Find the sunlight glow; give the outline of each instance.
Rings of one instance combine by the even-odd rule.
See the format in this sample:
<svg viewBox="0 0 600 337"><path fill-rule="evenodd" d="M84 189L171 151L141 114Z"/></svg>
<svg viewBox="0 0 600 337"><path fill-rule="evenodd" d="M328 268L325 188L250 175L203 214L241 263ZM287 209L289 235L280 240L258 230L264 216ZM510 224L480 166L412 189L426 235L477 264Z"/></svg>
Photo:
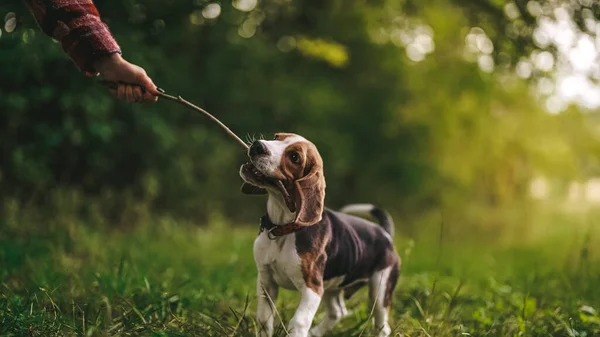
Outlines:
<svg viewBox="0 0 600 337"><path fill-rule="evenodd" d="M480 69L484 72L489 73L493 72L495 65L493 57L491 55L494 49L494 45L487 35L484 30L478 27L473 27L465 38L464 59L471 62L476 61Z"/></svg>
<svg viewBox="0 0 600 337"><path fill-rule="evenodd" d="M553 69L552 79L555 83L556 90L552 92L540 91L541 96L553 94L553 97L546 97L546 108L551 113L559 113L573 103L589 109L594 109L600 107L600 88L594 81L600 81L600 66L598 62L600 58L600 23L595 22L593 14L590 10L584 9L582 13L585 28L582 32L572 17L571 10L565 7L559 7L552 9L548 3L539 8L530 1L527 8L530 13L542 13L545 15L538 17L538 26L533 33L533 40L540 49L555 48L556 54L545 51L533 51L530 57L532 63L537 71L549 72ZM527 67L519 63L516 69L517 75L523 78L527 78ZM597 34L596 38L589 34Z"/></svg>
<svg viewBox="0 0 600 337"><path fill-rule="evenodd" d="M542 14L542 7L539 2L532 0L533 1L529 1L526 6L528 12L533 16L538 16Z"/></svg>
<svg viewBox="0 0 600 337"><path fill-rule="evenodd" d="M540 200L547 198L547 197L549 193L549 189L547 180L541 177L536 177L538 178L533 179L530 184L530 196L535 199Z"/></svg>
<svg viewBox="0 0 600 337"><path fill-rule="evenodd" d="M254 36L256 32L256 25L254 25L251 21L247 20L241 25L240 25L238 29L238 33L241 37L246 38L250 38Z"/></svg>
<svg viewBox="0 0 600 337"><path fill-rule="evenodd" d="M390 35L390 39L393 44L397 46L402 47L407 45L411 43L413 39L412 39L411 35L406 31L398 28L392 31Z"/></svg>
<svg viewBox="0 0 600 337"><path fill-rule="evenodd" d="M257 0L234 0L232 3L233 7L241 11L248 12L252 11L256 6L257 4Z"/></svg>
<svg viewBox="0 0 600 337"><path fill-rule="evenodd" d="M551 94L554 90L555 85L553 81L546 77L543 77L538 80L537 86L537 90L541 93L545 95L547 95Z"/></svg>
<svg viewBox="0 0 600 337"><path fill-rule="evenodd" d="M416 62L422 61L425 57L425 55L415 44L411 44L406 47L406 53L408 58L413 61Z"/></svg>
<svg viewBox="0 0 600 337"><path fill-rule="evenodd" d="M476 44L478 49L483 53L488 55L492 53L494 49L494 47L492 41L484 34L480 34L476 36Z"/></svg>
<svg viewBox="0 0 600 337"><path fill-rule="evenodd" d="M533 55L532 54L533 62L534 63L536 68L543 71L551 71L554 65L554 59L553 55L549 52L548 51L544 51Z"/></svg>
<svg viewBox="0 0 600 337"><path fill-rule="evenodd" d="M373 41L378 44L384 44L390 42L396 46L405 49L406 54L409 59L414 62L419 62L425 59L427 55L432 53L435 49L434 34L433 29L428 25L422 23L416 20L411 20L407 18L397 17L390 28L382 27L374 27L369 33Z"/></svg>
<svg viewBox="0 0 600 337"><path fill-rule="evenodd" d="M204 22L204 17L202 11L198 10L196 10L192 12L189 17L190 22L194 25L202 25Z"/></svg>
<svg viewBox="0 0 600 337"><path fill-rule="evenodd" d="M478 65L481 70L485 72L490 73L494 70L494 62L493 58L489 55L480 55L478 59Z"/></svg>
<svg viewBox="0 0 600 337"><path fill-rule="evenodd" d="M277 44L277 48L281 51L285 53L289 52L296 48L296 40L294 37L290 36L283 36L278 40Z"/></svg>
<svg viewBox="0 0 600 337"><path fill-rule="evenodd" d="M408 30L400 31L398 35L392 36L392 42L397 45L402 45L406 47L406 53L408 58L415 62L422 61L426 56L434 51L435 47L433 39L433 31L429 26L423 25L418 25L412 30Z"/></svg>
<svg viewBox="0 0 600 337"><path fill-rule="evenodd" d="M525 79L530 77L532 73L532 68L531 64L528 60L522 59L517 63L516 68L516 72L518 76Z"/></svg>
<svg viewBox="0 0 600 337"><path fill-rule="evenodd" d="M508 2L504 7L504 12L507 17L514 20L515 19L517 19L520 15L520 13L518 8L516 4L512 2Z"/></svg>
<svg viewBox="0 0 600 337"><path fill-rule="evenodd" d="M238 34L242 37L246 38L250 38L254 36L262 22L265 18L265 14L258 11L254 11L249 14L247 19L239 26L238 30Z"/></svg>
<svg viewBox="0 0 600 337"><path fill-rule="evenodd" d="M221 13L221 6L217 3L211 3L206 6L202 11L202 15L207 19L216 19Z"/></svg>
<svg viewBox="0 0 600 337"><path fill-rule="evenodd" d="M5 21L4 30L8 33L10 33L14 31L16 27L17 23L17 21L15 13L11 12L9 12L5 17Z"/></svg>
<svg viewBox="0 0 600 337"><path fill-rule="evenodd" d="M600 178L595 177L582 181L584 182L573 181L569 184L567 196L567 201L573 204L581 205L584 204L600 204Z"/></svg>
<svg viewBox="0 0 600 337"><path fill-rule="evenodd" d="M595 203L600 202L600 180L599 178L589 179L586 185L586 198L588 201L597 202Z"/></svg>
<svg viewBox="0 0 600 337"><path fill-rule="evenodd" d="M555 95L556 96L551 96L547 98L545 106L547 111L552 114L557 114L561 112L566 109L566 105L562 98Z"/></svg>
<svg viewBox="0 0 600 337"><path fill-rule="evenodd" d="M568 56L569 59L574 68L574 70L583 72L591 70L594 65L595 67L595 61L597 57L597 52L596 48L592 39L589 35L582 35L578 40L574 48L569 51Z"/></svg>

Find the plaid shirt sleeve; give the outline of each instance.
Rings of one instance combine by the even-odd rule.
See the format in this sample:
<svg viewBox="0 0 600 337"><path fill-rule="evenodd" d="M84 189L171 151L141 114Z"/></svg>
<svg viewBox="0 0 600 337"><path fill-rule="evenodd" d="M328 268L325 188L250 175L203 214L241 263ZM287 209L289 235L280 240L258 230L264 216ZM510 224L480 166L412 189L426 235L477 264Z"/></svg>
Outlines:
<svg viewBox="0 0 600 337"><path fill-rule="evenodd" d="M119 47L106 25L101 21L100 16L92 0L24 0L44 33L59 41L63 49L74 62L78 68L89 76L97 74L93 66L94 61L103 56L121 52Z"/></svg>

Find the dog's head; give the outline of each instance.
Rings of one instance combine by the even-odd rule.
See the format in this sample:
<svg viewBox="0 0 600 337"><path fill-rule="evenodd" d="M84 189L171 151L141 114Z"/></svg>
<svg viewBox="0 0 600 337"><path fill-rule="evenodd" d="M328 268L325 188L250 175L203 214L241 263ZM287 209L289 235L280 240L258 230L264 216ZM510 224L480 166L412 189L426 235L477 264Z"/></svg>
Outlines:
<svg viewBox="0 0 600 337"><path fill-rule="evenodd" d="M320 221L324 207L325 189L325 183L322 159L315 145L304 138L295 134L283 133L277 133L272 141L257 140L250 147L248 153L250 161L241 166L240 175L245 182L241 191L246 194L254 194L277 193L281 194L291 212L296 212L295 223L306 226L312 225Z"/></svg>

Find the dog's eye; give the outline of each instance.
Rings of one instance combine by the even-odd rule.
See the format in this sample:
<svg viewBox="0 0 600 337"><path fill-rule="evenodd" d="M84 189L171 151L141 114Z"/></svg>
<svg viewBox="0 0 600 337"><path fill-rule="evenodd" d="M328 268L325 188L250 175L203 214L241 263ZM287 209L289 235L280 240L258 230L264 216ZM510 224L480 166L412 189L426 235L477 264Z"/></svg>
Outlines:
<svg viewBox="0 0 600 337"><path fill-rule="evenodd" d="M278 140L278 135L274 135L273 140Z"/></svg>
<svg viewBox="0 0 600 337"><path fill-rule="evenodd" d="M294 163L297 164L301 163L300 162L300 155L296 152L291 152L289 155L290 160Z"/></svg>

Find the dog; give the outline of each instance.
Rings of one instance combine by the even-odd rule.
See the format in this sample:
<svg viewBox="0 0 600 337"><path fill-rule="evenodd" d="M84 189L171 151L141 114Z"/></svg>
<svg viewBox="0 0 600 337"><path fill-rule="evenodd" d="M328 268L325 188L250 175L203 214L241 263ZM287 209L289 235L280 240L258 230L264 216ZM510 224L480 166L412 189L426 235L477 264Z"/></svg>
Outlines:
<svg viewBox="0 0 600 337"><path fill-rule="evenodd" d="M241 166L240 175L244 182L241 189L244 194L268 194L266 213L261 219L260 231L254 243L254 256L258 272L257 283L257 295L258 299L256 319L260 336L272 337L276 301L280 287L301 292L301 299L296 311L287 327L288 334L293 337L322 336L347 314L344 301L364 285L368 285L370 302L378 336L387 337L392 332L388 320L388 311L400 271L400 259L393 245L393 221L387 212L368 204L349 205L338 212L324 207L325 191L325 182L322 159L315 145L299 135L286 133L277 133L273 140L257 140L252 143L248 151L249 161ZM325 318L311 330L312 321L321 302L325 303L327 312ZM378 220L379 224L346 213L369 214Z"/></svg>

